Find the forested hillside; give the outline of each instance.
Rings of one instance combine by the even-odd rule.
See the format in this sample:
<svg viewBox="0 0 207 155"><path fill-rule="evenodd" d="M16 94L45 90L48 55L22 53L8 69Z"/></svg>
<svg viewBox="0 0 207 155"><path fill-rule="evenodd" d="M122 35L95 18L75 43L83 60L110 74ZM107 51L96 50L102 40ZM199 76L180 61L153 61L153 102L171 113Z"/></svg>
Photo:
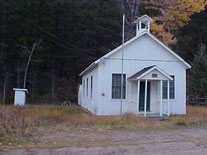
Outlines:
<svg viewBox="0 0 207 155"><path fill-rule="evenodd" d="M191 15L204 10L207 0L174 0L170 1L166 0L124 0L123 6L120 0L17 0L1 0L0 4L0 87L1 99L3 103L12 103L13 99L13 88L18 87L23 89L25 69L30 55L32 51L34 52L29 66L26 87L29 91L28 100L29 103L59 103L65 100L69 100L76 101L78 84L80 83L79 73L93 61L107 53L112 49L121 44L122 18L122 13L126 13L126 41L135 35L135 26L133 22L139 15L148 14L154 19L152 26L152 33L165 43L169 45L190 62L194 62L194 51L191 51L190 55L184 51L185 47L181 45L184 40L183 35L180 31L191 21ZM190 35L188 29L185 35ZM201 42L206 45L206 40ZM194 50L199 50L197 45Z"/></svg>
<svg viewBox="0 0 207 155"><path fill-rule="evenodd" d="M29 67L26 87L29 89L29 101L42 102L60 100L75 100L76 96L80 71L82 70L93 61L106 53L113 48L120 44L121 37L121 19L118 6L115 2L103 2L100 0L81 0L83 1L65 0L4 0L0 2L1 10L0 11L1 19L0 36L1 46L0 50L1 76L1 95L5 89L7 102L10 103L13 98L12 91L13 87L23 87L24 74L29 55L35 43L40 42L39 46L35 49L30 66Z"/></svg>

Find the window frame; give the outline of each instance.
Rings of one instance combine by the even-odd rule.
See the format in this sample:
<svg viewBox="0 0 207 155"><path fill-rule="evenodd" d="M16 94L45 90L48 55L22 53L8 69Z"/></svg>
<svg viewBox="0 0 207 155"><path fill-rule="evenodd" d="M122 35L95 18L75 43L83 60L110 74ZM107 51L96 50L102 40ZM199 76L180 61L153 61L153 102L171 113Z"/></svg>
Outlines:
<svg viewBox="0 0 207 155"><path fill-rule="evenodd" d="M169 87L170 91L170 98L169 99L171 100L175 100L176 98L175 94L176 94L175 78L175 75L170 75L173 79L174 80L170 81L170 89ZM162 94L164 100L168 99L167 93L168 90L167 81L163 81ZM173 92L172 94L171 89L172 87L173 89L174 87ZM172 86L172 81L173 83L173 87ZM173 94L173 96L171 95Z"/></svg>
<svg viewBox="0 0 207 155"><path fill-rule="evenodd" d="M162 90L162 95L163 99L168 99L168 91L167 93L168 89L168 83L167 85L168 81L163 81Z"/></svg>
<svg viewBox="0 0 207 155"><path fill-rule="evenodd" d="M121 99L121 73L112 73L112 78L111 76L112 81L111 86L111 99L114 100L120 100ZM126 75L125 73L123 74L124 80L123 78L124 82L123 97L124 101L127 97L127 92L126 94L127 86L127 82L126 78L127 80ZM114 86L113 79L113 75L115 75L120 76L120 80L119 78L120 83L119 84L120 86ZM114 87L117 87L115 88L119 87L120 95L119 93L120 97L114 97L115 95L114 94L114 90L113 92Z"/></svg>
<svg viewBox="0 0 207 155"><path fill-rule="evenodd" d="M171 97L172 93L171 95L171 81L170 84L170 97L171 101L173 99L175 99L175 91L176 93L175 88L175 76L173 75L170 76L173 78L173 82L172 80L173 84L173 88L172 86L173 90L173 97Z"/></svg>

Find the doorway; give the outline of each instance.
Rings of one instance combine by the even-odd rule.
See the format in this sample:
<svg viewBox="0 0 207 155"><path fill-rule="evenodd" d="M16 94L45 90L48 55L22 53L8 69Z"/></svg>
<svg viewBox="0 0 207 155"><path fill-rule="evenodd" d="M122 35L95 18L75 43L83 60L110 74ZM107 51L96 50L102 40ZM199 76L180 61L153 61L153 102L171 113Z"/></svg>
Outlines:
<svg viewBox="0 0 207 155"><path fill-rule="evenodd" d="M145 92L145 82L144 81L142 82L141 80L140 85L140 90L139 105L139 111L144 111L144 106ZM148 84L147 93L147 111L150 111L150 82L148 82L147 86Z"/></svg>

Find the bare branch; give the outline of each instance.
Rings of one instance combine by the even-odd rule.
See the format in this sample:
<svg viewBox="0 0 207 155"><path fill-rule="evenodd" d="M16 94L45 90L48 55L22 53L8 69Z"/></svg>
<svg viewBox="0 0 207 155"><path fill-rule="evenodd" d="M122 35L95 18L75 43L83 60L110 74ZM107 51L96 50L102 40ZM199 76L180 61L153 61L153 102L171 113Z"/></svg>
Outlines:
<svg viewBox="0 0 207 155"><path fill-rule="evenodd" d="M42 40L43 39L40 40L33 44L33 46L30 53L28 61L26 66L24 78L24 84L23 88L25 89L26 88L26 84L27 74L30 62L31 62L32 56L34 52L39 46Z"/></svg>

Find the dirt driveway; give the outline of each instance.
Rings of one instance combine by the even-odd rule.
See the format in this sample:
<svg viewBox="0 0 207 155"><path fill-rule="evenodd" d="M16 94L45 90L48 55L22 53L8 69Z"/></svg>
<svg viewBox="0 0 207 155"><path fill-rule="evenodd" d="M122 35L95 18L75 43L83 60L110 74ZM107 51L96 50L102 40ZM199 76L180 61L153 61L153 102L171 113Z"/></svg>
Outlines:
<svg viewBox="0 0 207 155"><path fill-rule="evenodd" d="M77 133L77 135L68 135L68 138L72 145L67 145L71 147L63 147L44 149L29 149L11 150L7 152L0 152L0 154L5 155L65 155L69 154L82 155L93 155L116 154L127 154L125 155L134 154L142 154L157 155L159 154L164 155L169 154L178 155L176 154L185 155L189 155L194 154L198 155L200 154L207 155L207 128L186 128L184 129L155 131L149 130L140 131L118 130L112 130L102 131L83 133ZM66 134L65 136L66 140L67 138Z"/></svg>

